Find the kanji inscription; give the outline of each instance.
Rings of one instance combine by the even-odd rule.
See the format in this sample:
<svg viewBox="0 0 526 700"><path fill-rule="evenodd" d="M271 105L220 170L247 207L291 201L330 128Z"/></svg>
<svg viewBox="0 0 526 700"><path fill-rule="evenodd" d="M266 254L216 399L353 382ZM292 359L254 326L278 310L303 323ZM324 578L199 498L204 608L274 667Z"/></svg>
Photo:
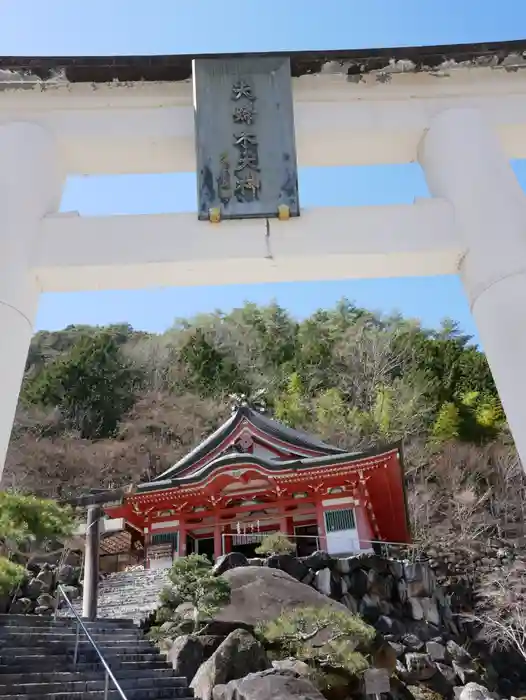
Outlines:
<svg viewBox="0 0 526 700"><path fill-rule="evenodd" d="M294 136L293 108L289 60L281 57L198 59L194 61L195 119L199 218L209 220L211 211L221 210L221 219L277 217L279 209L284 204L293 216L299 216L296 154Z"/></svg>

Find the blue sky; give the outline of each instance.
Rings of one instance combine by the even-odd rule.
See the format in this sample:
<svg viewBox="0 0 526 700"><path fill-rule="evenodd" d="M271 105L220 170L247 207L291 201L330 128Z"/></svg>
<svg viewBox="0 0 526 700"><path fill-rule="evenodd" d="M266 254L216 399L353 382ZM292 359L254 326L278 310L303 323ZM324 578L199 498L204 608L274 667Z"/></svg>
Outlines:
<svg viewBox="0 0 526 700"><path fill-rule="evenodd" d="M526 25L526 4L517 0L502 0L498 5L477 0L443 0L439 4L428 0L404 0L403 4L385 0L325 0L321 6L312 0L267 0L263 3L229 0L150 0L147 4L136 0L48 0L45 4L34 0L22 4L17 0L0 0L0 53L4 55L108 55L364 48L510 40L523 38ZM111 292L42 296L37 327L53 329L72 323L105 323L126 321L138 328L162 331L177 317L218 308L229 309L248 299L263 303L275 298L298 316L304 316L319 306L331 305L344 295L367 307L388 312L396 309L411 317L420 317L426 325L437 325L444 316L456 317L467 331L476 334L458 279L450 277L222 287L218 288L170 288L145 291ZM192 174L138 176L70 179L63 196L62 210L75 209L86 215L187 211L195 209L195 182ZM428 193L418 165L331 169L322 176L319 170L300 171L302 205L355 205L406 202ZM526 166L522 161L513 164L521 183L526 190Z"/></svg>

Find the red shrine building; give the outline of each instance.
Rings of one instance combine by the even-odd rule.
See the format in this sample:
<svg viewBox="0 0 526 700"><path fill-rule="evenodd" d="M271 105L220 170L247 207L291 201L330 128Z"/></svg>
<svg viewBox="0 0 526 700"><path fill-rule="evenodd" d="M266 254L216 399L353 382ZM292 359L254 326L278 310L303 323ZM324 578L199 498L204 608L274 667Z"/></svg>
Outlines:
<svg viewBox="0 0 526 700"><path fill-rule="evenodd" d="M168 567L174 558L195 552L205 554L213 559L235 550L252 556L264 535L279 531L287 534L296 545L299 557L321 548L335 555L351 554L363 550L371 550L376 542L408 543L410 539L404 485L401 444L361 453L350 453L286 426L247 406L237 408L224 424L176 464L149 483L138 484L126 494L122 502L103 507L108 517L124 520L124 530L144 555L146 567L153 568Z"/></svg>

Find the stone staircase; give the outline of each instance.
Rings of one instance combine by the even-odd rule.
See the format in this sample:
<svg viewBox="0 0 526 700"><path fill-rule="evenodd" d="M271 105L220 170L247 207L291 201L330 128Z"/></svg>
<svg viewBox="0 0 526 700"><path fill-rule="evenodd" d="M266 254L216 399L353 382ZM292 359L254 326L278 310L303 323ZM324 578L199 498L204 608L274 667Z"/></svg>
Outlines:
<svg viewBox="0 0 526 700"><path fill-rule="evenodd" d="M70 619L57 619L28 615L0 615L0 700L104 700L104 670L94 649L81 632L77 663L73 664L77 625ZM128 700L153 700L194 697L185 678L177 677L165 658L142 634L131 620L107 620L85 623ZM122 700L110 681L107 700Z"/></svg>
<svg viewBox="0 0 526 700"><path fill-rule="evenodd" d="M112 574L100 582L99 587L97 618L102 619L128 619L139 625L152 614L159 605L159 594L167 583L167 570L137 570ZM73 601L76 612L81 616L82 612L82 604L80 600ZM67 616L67 610L62 611Z"/></svg>

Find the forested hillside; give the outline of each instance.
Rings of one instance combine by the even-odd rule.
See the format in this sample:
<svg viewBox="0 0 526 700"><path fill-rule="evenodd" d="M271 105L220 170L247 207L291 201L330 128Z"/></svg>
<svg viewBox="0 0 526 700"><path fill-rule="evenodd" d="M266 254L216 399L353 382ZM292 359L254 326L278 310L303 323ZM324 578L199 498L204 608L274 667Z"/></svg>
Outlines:
<svg viewBox="0 0 526 700"><path fill-rule="evenodd" d="M33 338L3 485L48 496L65 496L89 487L119 485L150 478L174 462L229 415L231 394L244 394L251 400L264 400L271 414L292 426L300 427L349 450L405 438L410 510L415 533L425 538L437 522L450 533L472 522L483 531L522 524L523 480L486 359L452 321L446 321L438 331L424 330L417 322L397 316L381 317L344 300L334 308L318 311L300 323L275 303L265 308L249 304L228 314L217 312L178 322L162 336L136 331L125 325L102 328L71 326L60 332L40 332Z"/></svg>

